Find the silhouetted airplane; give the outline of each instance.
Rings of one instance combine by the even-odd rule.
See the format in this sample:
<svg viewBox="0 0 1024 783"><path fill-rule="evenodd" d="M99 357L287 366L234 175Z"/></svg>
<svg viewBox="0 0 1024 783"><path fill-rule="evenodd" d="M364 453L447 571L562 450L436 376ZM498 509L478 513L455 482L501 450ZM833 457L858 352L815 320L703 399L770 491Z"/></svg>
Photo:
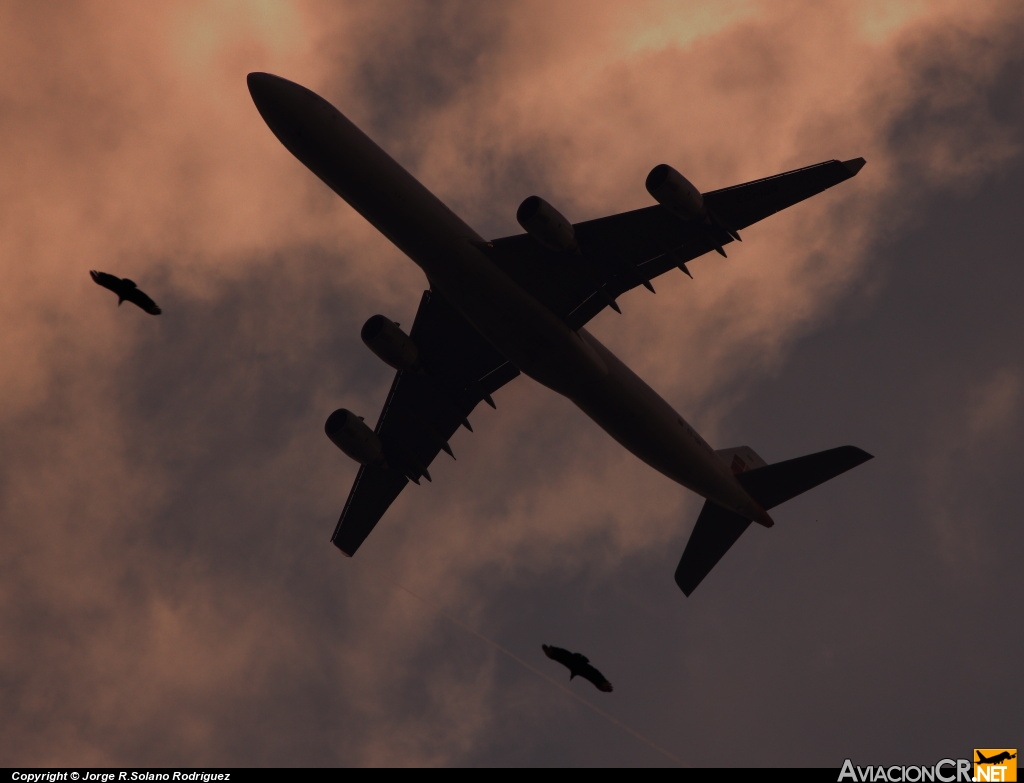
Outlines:
<svg viewBox="0 0 1024 783"><path fill-rule="evenodd" d="M657 470L707 499L676 572L676 581L687 596L752 522L772 526L767 510L871 458L850 445L768 466L748 447L715 452L676 411L585 329L584 325L607 306L619 312L616 297L640 284L653 291L652 278L677 268L689 274L687 261L739 239L739 230L856 175L865 160L831 161L704 194L665 163L652 169L645 183L657 205L573 225L537 195L523 201L516 214L526 233L487 242L330 104L300 85L266 73L250 73L247 85L260 114L284 146L424 270L429 282L409 335L382 314L371 317L362 328L362 341L397 373L374 431L348 410L338 409L325 422L326 435L361 466L331 541L351 557L410 479L417 484L441 449L454 457L448 441L481 400L495 407L491 394L522 372L572 401L625 448Z"/></svg>
<svg viewBox="0 0 1024 783"><path fill-rule="evenodd" d="M568 651L554 646L542 645L542 649L547 657L560 663L570 669L570 680L577 676L581 676L595 685L601 692L613 692L613 687L603 674L590 664L588 658L581 654Z"/></svg>
<svg viewBox="0 0 1024 783"><path fill-rule="evenodd" d="M995 764L999 764L1004 761L1011 759L1016 758L1017 754L1015 753L1011 754L1007 751L1003 751L990 758L986 758L980 751L977 752L978 760L976 763Z"/></svg>
<svg viewBox="0 0 1024 783"><path fill-rule="evenodd" d="M159 315L162 311L149 296L136 287L135 282L127 278L123 279L107 273L95 271L89 271L93 281L117 294L119 298L118 307L124 301L129 301L152 315Z"/></svg>

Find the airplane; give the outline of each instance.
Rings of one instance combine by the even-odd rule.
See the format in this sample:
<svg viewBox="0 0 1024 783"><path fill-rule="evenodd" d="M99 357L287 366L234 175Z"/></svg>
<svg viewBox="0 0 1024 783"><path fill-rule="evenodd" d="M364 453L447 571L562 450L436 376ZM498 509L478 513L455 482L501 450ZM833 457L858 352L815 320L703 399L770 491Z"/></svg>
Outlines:
<svg viewBox="0 0 1024 783"><path fill-rule="evenodd" d="M620 444L656 470L706 499L675 574L677 585L688 596L753 521L770 528L769 509L872 458L860 448L845 446L768 466L750 447L715 450L663 399L583 327L606 307L621 312L616 298L640 284L653 291L652 279L675 268L689 275L688 262L712 250L722 255L745 227L857 175L865 160L833 160L704 194L666 163L653 168L645 184L657 204L573 225L544 199L530 195L516 210L524 234L486 241L325 99L303 86L274 75L254 71L247 76L248 89L260 115L283 146L424 270L428 282L409 334L384 315L373 315L361 329L362 341L397 372L374 430L348 409L336 409L325 422L325 434L360 467L331 540L347 557L353 555L409 481L432 480L428 469L441 450L454 457L449 441L460 426L472 431L469 415L481 401L495 408L492 394L522 373L570 400Z"/></svg>
<svg viewBox="0 0 1024 783"><path fill-rule="evenodd" d="M978 759L975 763L978 764L993 764L997 765L1004 761L1016 758L1017 754L1012 752L1012 754L1007 751L1003 751L990 758L986 758L980 751L976 751Z"/></svg>

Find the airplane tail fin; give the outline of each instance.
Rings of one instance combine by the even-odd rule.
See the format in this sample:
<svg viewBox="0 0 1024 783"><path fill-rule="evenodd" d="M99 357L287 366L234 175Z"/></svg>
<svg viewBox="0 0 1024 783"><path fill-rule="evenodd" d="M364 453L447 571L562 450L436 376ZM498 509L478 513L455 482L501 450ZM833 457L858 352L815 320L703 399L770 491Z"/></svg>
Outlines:
<svg viewBox="0 0 1024 783"><path fill-rule="evenodd" d="M770 509L851 469L872 458L867 452L852 446L844 446L782 462L767 465L748 447L720 451L719 455L730 461L737 479L751 497L766 510ZM704 505L675 573L675 582L688 597L750 525L751 520L707 500ZM747 467L758 462L762 463L760 467Z"/></svg>
<svg viewBox="0 0 1024 783"><path fill-rule="evenodd" d="M773 464L740 473L737 478L746 491L766 510L770 509L831 479L871 459L872 455L854 446L843 446L836 448Z"/></svg>

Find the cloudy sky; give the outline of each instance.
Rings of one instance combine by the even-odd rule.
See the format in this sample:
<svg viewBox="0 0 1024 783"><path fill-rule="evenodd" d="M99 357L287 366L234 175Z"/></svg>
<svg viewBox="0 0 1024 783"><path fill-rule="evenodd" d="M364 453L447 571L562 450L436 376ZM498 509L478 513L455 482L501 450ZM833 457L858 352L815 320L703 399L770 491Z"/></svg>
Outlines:
<svg viewBox="0 0 1024 783"><path fill-rule="evenodd" d="M222 2L0 4L0 362L0 765L752 765L929 764L979 748L1023 744L1021 477L1024 472L1024 220L1024 14L1018 2L739 0L723 2ZM435 462L433 484L409 488L351 561L327 543L357 468L323 436L323 420L339 406L376 418L393 374L360 344L359 326L377 311L409 325L426 279L418 269L287 153L261 121L244 86L251 70L275 72L322 93L485 236L516 234L515 206L537 192L575 221L651 204L642 184L651 166L668 161L705 191L828 159L867 158L857 178L744 232L744 243L658 281L658 296L634 290L591 328L717 447L749 444L770 462L852 442L877 459L774 511L775 529L752 528L688 600L671 580L700 500L630 456L567 401L523 377L501 391L451 443L459 459ZM133 278L165 309L158 319L124 306L88 279L91 268ZM542 657L541 642L585 652L616 686L603 695Z"/></svg>

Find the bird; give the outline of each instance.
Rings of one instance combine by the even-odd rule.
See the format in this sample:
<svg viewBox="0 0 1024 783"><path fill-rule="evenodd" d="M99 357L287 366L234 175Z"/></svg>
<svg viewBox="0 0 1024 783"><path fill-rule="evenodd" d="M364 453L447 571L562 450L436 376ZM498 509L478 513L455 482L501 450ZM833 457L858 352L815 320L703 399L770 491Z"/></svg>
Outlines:
<svg viewBox="0 0 1024 783"><path fill-rule="evenodd" d="M580 653L571 652L562 648L542 644L542 649L547 657L567 667L570 671L570 680L579 675L593 684L602 692L613 692L613 685L606 679L602 673L589 663L589 659Z"/></svg>
<svg viewBox="0 0 1024 783"><path fill-rule="evenodd" d="M135 282L126 278L121 278L108 273L91 270L90 274L94 282L116 293L119 297L118 306L124 301L128 301L136 305L148 313L154 315L159 315L162 311L151 298L138 288Z"/></svg>

